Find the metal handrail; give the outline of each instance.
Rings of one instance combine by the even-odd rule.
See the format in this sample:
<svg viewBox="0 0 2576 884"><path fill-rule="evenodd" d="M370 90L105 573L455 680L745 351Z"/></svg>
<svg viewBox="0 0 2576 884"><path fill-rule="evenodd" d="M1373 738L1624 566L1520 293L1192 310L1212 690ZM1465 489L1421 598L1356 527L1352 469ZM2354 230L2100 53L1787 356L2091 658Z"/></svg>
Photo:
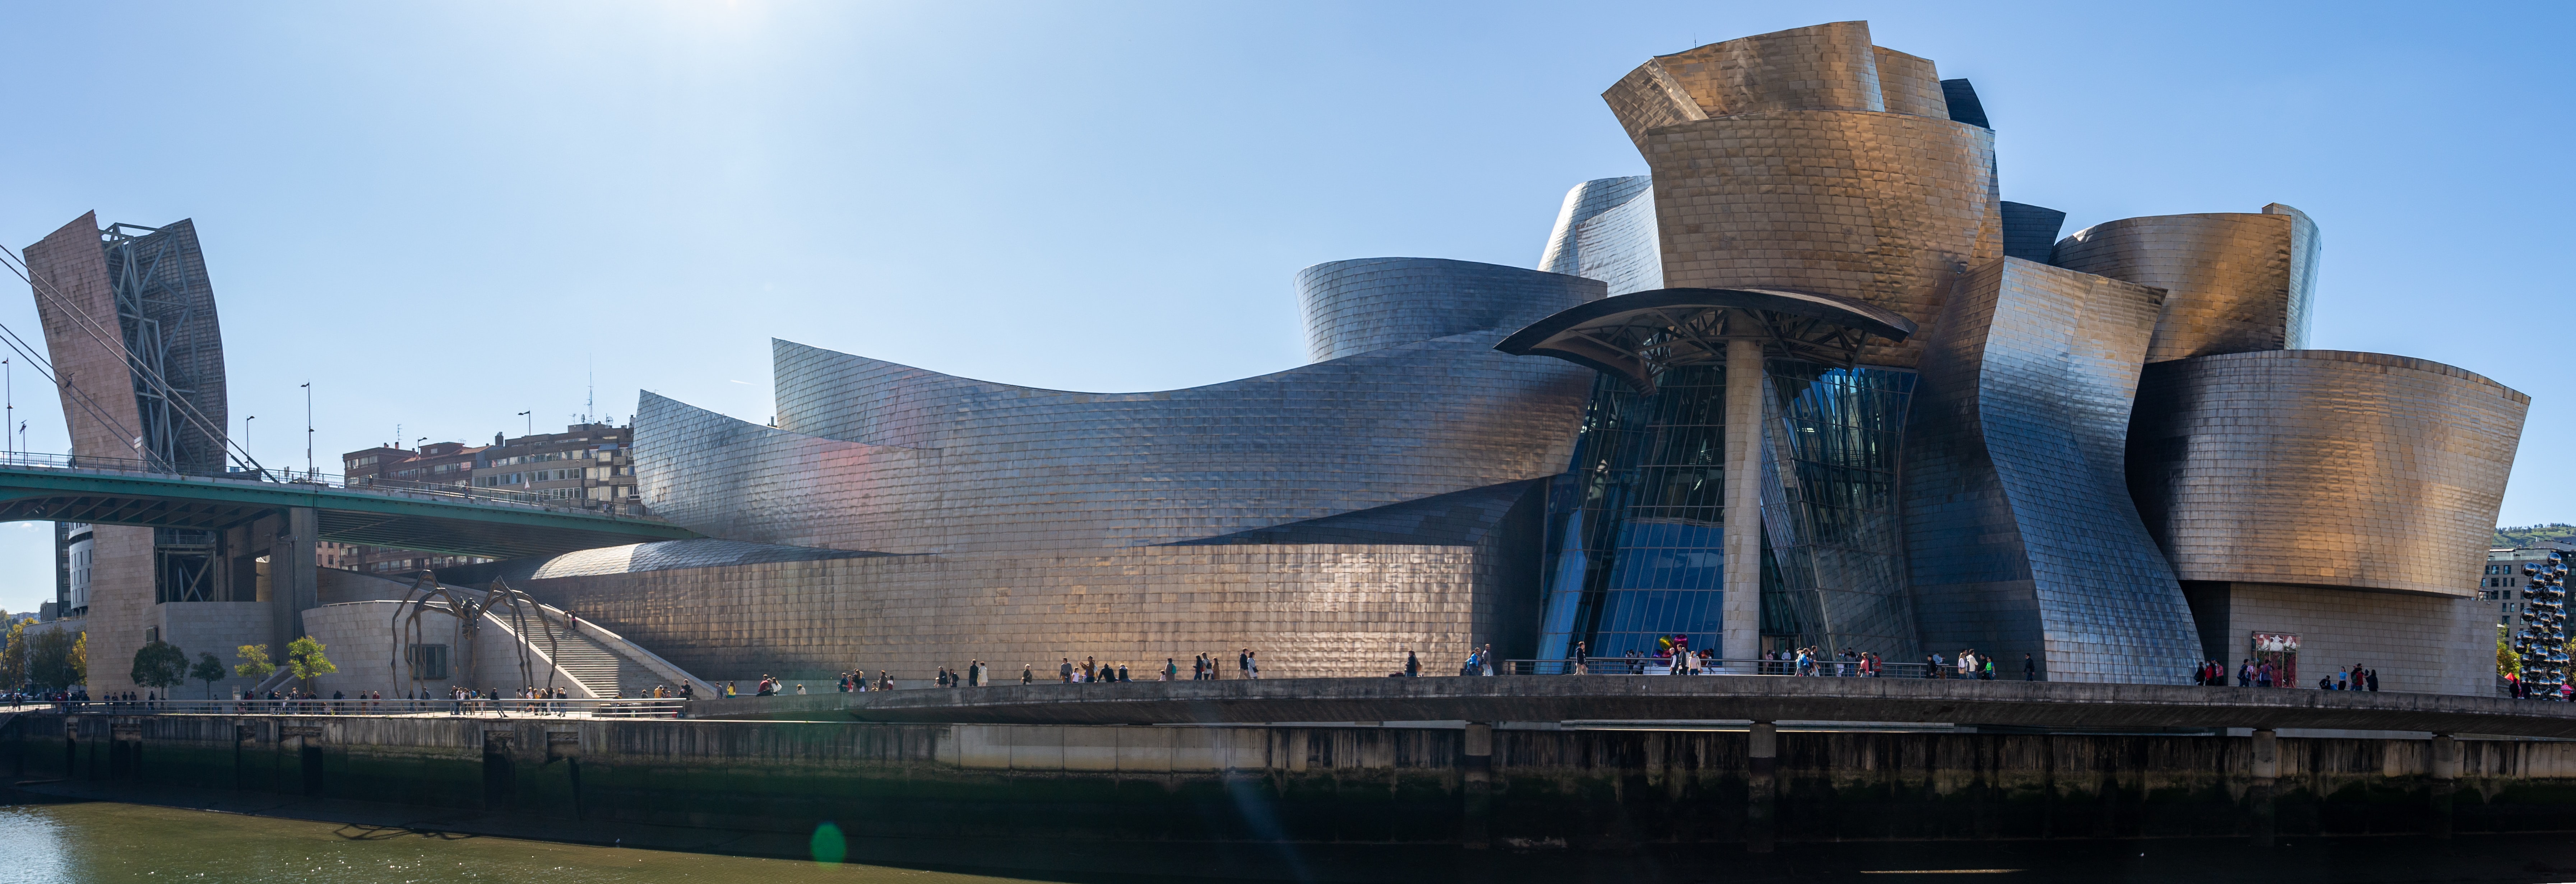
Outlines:
<svg viewBox="0 0 2576 884"><path fill-rule="evenodd" d="M256 699L174 699L123 701L108 700L27 702L26 706L15 710L0 704L0 711L39 711L66 714L145 715L168 714L450 716L629 718L683 718L688 700L678 698L504 699Z"/></svg>
<svg viewBox="0 0 2576 884"><path fill-rule="evenodd" d="M572 499L547 497L539 493L376 477L361 477L353 484L346 475L311 471L274 468L193 473L175 472L154 462L136 459L12 452L0 455L0 467L59 469L199 480L264 484L311 485L350 491L462 499L467 501L498 503L644 520L616 506L593 508Z"/></svg>
<svg viewBox="0 0 2576 884"><path fill-rule="evenodd" d="M1861 662L1837 658L1815 658L1803 667L1795 660L1745 659L1709 659L1702 660L1700 672L1690 674L1771 676L1925 678L1971 678L1950 665L1935 667L1929 664L1882 662L1875 665L1876 672L1865 672ZM1589 657L1579 662L1572 659L1539 659L1505 660L1495 674L1524 675L1671 675L1669 660L1650 657ZM2019 672L2008 674L1998 670L1996 679L2018 678Z"/></svg>

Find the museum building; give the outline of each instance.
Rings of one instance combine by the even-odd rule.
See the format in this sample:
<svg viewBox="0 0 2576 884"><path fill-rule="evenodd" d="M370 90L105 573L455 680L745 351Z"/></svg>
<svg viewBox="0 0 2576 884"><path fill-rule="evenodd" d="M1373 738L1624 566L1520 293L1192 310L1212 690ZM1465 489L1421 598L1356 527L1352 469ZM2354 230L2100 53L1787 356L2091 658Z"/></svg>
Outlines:
<svg viewBox="0 0 2576 884"><path fill-rule="evenodd" d="M1940 78L1932 61L1873 45L1866 22L1840 22L1732 40L1647 60L1603 94L1651 174L1586 182L1569 191L1536 270L1421 257L1335 260L1296 273L1310 363L1264 376L1168 392L1080 393L977 381L776 340L776 420L757 425L644 392L634 426L638 493L652 512L708 537L442 571L450 582L510 584L609 627L707 679L885 669L907 679L979 658L1002 672L1092 657L1142 668L1254 648L1269 676L1384 675L1416 651L1438 672L1487 644L1508 660L1622 655L1678 633L1735 661L1794 646L1871 652L1900 663L1974 647L2015 669L2026 652L2051 681L2180 683L2200 660L2252 657L2254 635L2295 635L2311 666L2370 665L2395 691L2487 692L2495 619L2462 579L2484 556L2529 399L2473 372L2402 356L2305 349L2322 241L2315 223L2294 208L2121 219L2060 236L2062 212L2000 200L1991 124L1970 83Z"/></svg>

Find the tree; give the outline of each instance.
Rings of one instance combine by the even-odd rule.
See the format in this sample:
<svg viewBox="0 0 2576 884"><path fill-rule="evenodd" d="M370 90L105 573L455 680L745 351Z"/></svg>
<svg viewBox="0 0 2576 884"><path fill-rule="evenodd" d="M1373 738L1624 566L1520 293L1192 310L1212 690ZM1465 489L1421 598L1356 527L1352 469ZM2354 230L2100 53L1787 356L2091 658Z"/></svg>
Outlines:
<svg viewBox="0 0 2576 884"><path fill-rule="evenodd" d="M2512 649L2509 634L2509 627L2500 623L2497 629L2496 652L2496 670L2499 675L2518 675L2522 667L2521 656Z"/></svg>
<svg viewBox="0 0 2576 884"><path fill-rule="evenodd" d="M27 683L27 640L24 627L35 621L29 620L17 620L9 625L4 646L0 646L0 688L15 690L23 688Z"/></svg>
<svg viewBox="0 0 2576 884"><path fill-rule="evenodd" d="M131 679L136 685L161 691L165 696L168 688L184 683L189 677L189 662L183 650L169 643L157 640L147 644L137 651L133 659Z"/></svg>
<svg viewBox="0 0 2576 884"><path fill-rule="evenodd" d="M287 664L295 678L304 682L308 693L313 691L312 679L336 672L336 666L323 655L326 646L309 636L296 638L287 648Z"/></svg>
<svg viewBox="0 0 2576 884"><path fill-rule="evenodd" d="M239 676L252 680L254 687L263 682L279 668L271 662L267 645L263 644L238 646L236 655L245 662L235 666L234 670Z"/></svg>
<svg viewBox="0 0 2576 884"><path fill-rule="evenodd" d="M39 690L57 690L83 683L85 676L84 668L76 658L76 651L85 652L85 648L78 648L74 634L58 629L40 633L27 643L26 679Z"/></svg>
<svg viewBox="0 0 2576 884"><path fill-rule="evenodd" d="M201 652L199 659L195 665L189 672L189 677L207 683L207 697L211 699L211 687L213 682L225 678L227 674L226 668L219 659L209 652Z"/></svg>
<svg viewBox="0 0 2576 884"><path fill-rule="evenodd" d="M87 638L84 630L76 636L69 654L69 662L74 678L71 684L86 685L89 672Z"/></svg>

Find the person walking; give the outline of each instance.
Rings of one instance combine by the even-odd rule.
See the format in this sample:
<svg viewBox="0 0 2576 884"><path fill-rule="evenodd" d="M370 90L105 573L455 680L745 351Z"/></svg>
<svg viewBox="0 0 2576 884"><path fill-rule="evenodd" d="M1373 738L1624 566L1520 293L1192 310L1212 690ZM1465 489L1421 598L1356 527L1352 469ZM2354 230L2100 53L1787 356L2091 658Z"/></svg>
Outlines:
<svg viewBox="0 0 2576 884"><path fill-rule="evenodd" d="M1248 678L1259 679L1261 674L1260 665L1256 651L1247 649L1246 655Z"/></svg>
<svg viewBox="0 0 2576 884"><path fill-rule="evenodd" d="M2023 667L2026 682L2036 681L2037 670L2035 659L2031 653L2026 652Z"/></svg>
<svg viewBox="0 0 2576 884"><path fill-rule="evenodd" d="M1176 658L1167 657L1166 664L1161 673L1161 680L1167 682L1177 680L1177 670Z"/></svg>
<svg viewBox="0 0 2576 884"><path fill-rule="evenodd" d="M1251 664L1250 649L1247 647L1240 650L1238 654L1238 668L1239 678L1246 679L1251 678Z"/></svg>
<svg viewBox="0 0 2576 884"><path fill-rule="evenodd" d="M2380 683L2378 674L2375 668L2368 670L2367 679L2368 691L2377 693L2380 689Z"/></svg>
<svg viewBox="0 0 2576 884"><path fill-rule="evenodd" d="M2252 686L2254 666L2251 658L2243 658L2236 675L2236 683L2239 688Z"/></svg>
<svg viewBox="0 0 2576 884"><path fill-rule="evenodd" d="M1072 679L1074 668L1069 659L1069 657L1061 658L1059 670L1060 677L1060 681L1067 684L1072 683Z"/></svg>
<svg viewBox="0 0 2576 884"><path fill-rule="evenodd" d="M1404 676L1409 677L1419 677L1420 663L1417 656L1410 648L1405 649L1406 659L1404 666Z"/></svg>

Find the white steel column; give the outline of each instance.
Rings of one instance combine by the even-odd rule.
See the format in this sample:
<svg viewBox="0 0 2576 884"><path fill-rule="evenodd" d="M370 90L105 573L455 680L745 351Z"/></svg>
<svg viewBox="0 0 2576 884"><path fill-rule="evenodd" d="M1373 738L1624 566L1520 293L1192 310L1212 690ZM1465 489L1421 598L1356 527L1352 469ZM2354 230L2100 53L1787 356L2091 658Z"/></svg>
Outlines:
<svg viewBox="0 0 2576 884"><path fill-rule="evenodd" d="M1723 635L1720 649L1723 659L1730 661L1752 660L1759 652L1761 518L1760 470L1762 344L1759 340L1734 339L1726 341L1726 371L1723 538ZM1750 674L1753 670L1742 663L1729 667Z"/></svg>

